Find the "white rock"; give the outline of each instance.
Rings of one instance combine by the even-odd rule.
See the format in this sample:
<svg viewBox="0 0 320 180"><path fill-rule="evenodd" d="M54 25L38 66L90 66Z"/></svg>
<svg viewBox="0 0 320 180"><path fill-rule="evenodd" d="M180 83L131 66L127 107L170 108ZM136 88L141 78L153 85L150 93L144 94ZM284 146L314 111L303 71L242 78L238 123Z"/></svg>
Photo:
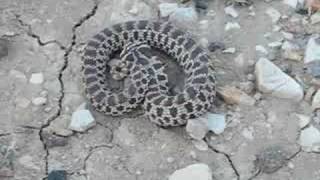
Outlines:
<svg viewBox="0 0 320 180"><path fill-rule="evenodd" d="M178 4L176 3L162 3L160 4L159 5L159 9L161 18L162 17L166 17L170 15L172 13L178 8Z"/></svg>
<svg viewBox="0 0 320 180"><path fill-rule="evenodd" d="M95 120L90 112L91 111L85 110L78 110L80 111L76 111L72 114L71 123L70 123L68 128L75 131L82 132L86 131L88 129L96 125L96 124Z"/></svg>
<svg viewBox="0 0 320 180"><path fill-rule="evenodd" d="M186 127L186 130L191 137L195 139L199 140L203 139L209 130L207 124L206 120L207 121L206 117L198 117L200 118L192 119L188 120Z"/></svg>
<svg viewBox="0 0 320 180"><path fill-rule="evenodd" d="M310 122L311 118L310 117L303 114L295 114L295 117L296 115L299 121L299 127L302 128L306 127Z"/></svg>
<svg viewBox="0 0 320 180"><path fill-rule="evenodd" d="M281 15L279 11L271 7L267 9L266 12L267 15L271 17L269 18L271 18L273 23L276 23L281 17Z"/></svg>
<svg viewBox="0 0 320 180"><path fill-rule="evenodd" d="M189 26L191 26L195 23L197 23L198 17L197 12L193 9L195 8L189 7L184 8L180 7L182 8L178 8L170 15L169 20L177 23Z"/></svg>
<svg viewBox="0 0 320 180"><path fill-rule="evenodd" d="M313 126L311 126L307 128L302 130L300 136L299 140L299 144L301 145L303 150L307 152L319 152L320 148L320 133L318 129Z"/></svg>
<svg viewBox="0 0 320 180"><path fill-rule="evenodd" d="M239 15L237 11L235 10L233 6L229 6L224 9L224 10L226 14L232 16L233 18L237 18Z"/></svg>
<svg viewBox="0 0 320 180"><path fill-rule="evenodd" d="M223 53L234 54L236 52L236 48L232 47L228 48L222 51Z"/></svg>
<svg viewBox="0 0 320 180"><path fill-rule="evenodd" d="M169 180L212 180L212 172L208 165L201 163L197 163L199 164L193 164L186 167L182 169L176 170L169 178Z"/></svg>
<svg viewBox="0 0 320 180"><path fill-rule="evenodd" d="M255 71L258 89L262 92L270 94L273 96L286 99L291 99L295 101L299 101L302 100L304 94L303 91L302 87L293 79L289 76L283 72L277 66L267 59L265 58L260 58L258 62L256 63L255 67Z"/></svg>
<svg viewBox="0 0 320 180"><path fill-rule="evenodd" d="M41 73L34 73L30 75L32 76L31 77L29 81L29 82L33 84L42 84L44 80L43 74Z"/></svg>
<svg viewBox="0 0 320 180"><path fill-rule="evenodd" d="M255 50L259 52L264 54L268 54L268 52L266 48L264 46L260 45L256 45Z"/></svg>
<svg viewBox="0 0 320 180"><path fill-rule="evenodd" d="M196 148L200 151L207 151L208 150L208 146L206 142L202 140L192 140L192 142Z"/></svg>
<svg viewBox="0 0 320 180"><path fill-rule="evenodd" d="M15 104L19 107L23 108L27 108L29 106L30 102L31 101L24 97L17 97L15 100Z"/></svg>
<svg viewBox="0 0 320 180"><path fill-rule="evenodd" d="M227 31L235 29L239 29L242 27L238 24L240 23L234 22L228 22L225 26L225 31Z"/></svg>
<svg viewBox="0 0 320 180"><path fill-rule="evenodd" d="M284 3L292 7L293 8L297 8L299 4L304 4L304 0L284 0Z"/></svg>
<svg viewBox="0 0 320 180"><path fill-rule="evenodd" d="M306 64L311 62L314 61L320 61L320 36L318 35L314 35L316 36L311 37L308 42L305 53L304 61Z"/></svg>
<svg viewBox="0 0 320 180"><path fill-rule="evenodd" d="M37 97L33 99L32 98L32 103L37 106L44 105L47 103L47 98L43 97Z"/></svg>
<svg viewBox="0 0 320 180"><path fill-rule="evenodd" d="M313 14L310 19L311 19L311 24L316 24L320 23L320 12L316 12L318 13Z"/></svg>
<svg viewBox="0 0 320 180"><path fill-rule="evenodd" d="M217 114L211 113L207 113L208 127L208 129L216 134L220 134L225 131L224 130L226 127L226 118L224 114Z"/></svg>
<svg viewBox="0 0 320 180"><path fill-rule="evenodd" d="M295 37L294 36L293 34L288 32L283 31L281 32L284 38L290 40L291 40Z"/></svg>

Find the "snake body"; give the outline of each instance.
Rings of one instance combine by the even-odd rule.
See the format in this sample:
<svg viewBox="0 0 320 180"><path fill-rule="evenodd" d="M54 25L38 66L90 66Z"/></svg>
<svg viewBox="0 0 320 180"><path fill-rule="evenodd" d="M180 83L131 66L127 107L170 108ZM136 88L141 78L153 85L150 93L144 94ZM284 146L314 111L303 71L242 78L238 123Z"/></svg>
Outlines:
<svg viewBox="0 0 320 180"><path fill-rule="evenodd" d="M161 126L173 126L184 125L188 119L196 118L200 116L210 108L215 98L215 79L213 70L209 66L209 57L204 49L195 42L191 37L181 30L170 23L144 20L132 21L116 24L99 32L95 35L87 42L82 59L83 63L82 69L83 79L85 85L86 95L95 109L108 115L116 116L130 111L142 103L148 118L153 122ZM167 95L167 77L163 70L164 68L162 64L151 52L151 48L155 48L161 50L173 58L182 69L186 77L183 91L175 95ZM126 71L128 71L127 81L127 88L120 92L112 92L108 87L106 80L106 73L108 73L108 63L118 51L122 51L120 56L122 62L126 64Z"/></svg>

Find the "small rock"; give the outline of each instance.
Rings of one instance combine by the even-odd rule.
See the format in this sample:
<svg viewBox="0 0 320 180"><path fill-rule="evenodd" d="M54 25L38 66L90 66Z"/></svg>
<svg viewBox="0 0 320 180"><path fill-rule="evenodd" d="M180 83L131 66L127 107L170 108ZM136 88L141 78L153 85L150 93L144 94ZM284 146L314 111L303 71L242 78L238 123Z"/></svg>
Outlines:
<svg viewBox="0 0 320 180"><path fill-rule="evenodd" d="M306 68L308 73L309 73L313 76L317 78L320 77L320 61L313 61L308 63L305 65L305 69Z"/></svg>
<svg viewBox="0 0 320 180"><path fill-rule="evenodd" d="M238 24L240 23L234 22L228 22L225 26L225 31L227 31L235 29L239 29L242 27Z"/></svg>
<svg viewBox="0 0 320 180"><path fill-rule="evenodd" d="M286 99L291 99L295 101L299 101L302 100L304 94L303 91L302 87L293 79L289 76L283 72L277 66L267 59L265 58L260 58L255 67L256 80L258 88L261 92L268 93L269 93L273 96Z"/></svg>
<svg viewBox="0 0 320 180"><path fill-rule="evenodd" d="M237 11L235 10L233 6L229 6L224 9L224 10L226 14L232 16L233 18L237 18L239 15Z"/></svg>
<svg viewBox="0 0 320 180"><path fill-rule="evenodd" d="M256 45L255 50L259 52L264 54L268 54L268 52L264 46L260 45Z"/></svg>
<svg viewBox="0 0 320 180"><path fill-rule="evenodd" d="M223 53L230 54L234 54L236 52L236 48L232 47L231 47L229 48L228 48L222 51Z"/></svg>
<svg viewBox="0 0 320 180"><path fill-rule="evenodd" d="M307 152L320 152L320 131L312 125L302 130L300 134L299 143L302 147L303 150Z"/></svg>
<svg viewBox="0 0 320 180"><path fill-rule="evenodd" d="M319 35L318 35L311 37L308 42L306 48L304 60L305 64L309 63L313 61L320 61L320 39Z"/></svg>
<svg viewBox="0 0 320 180"><path fill-rule="evenodd" d="M44 82L44 78L42 73L33 73L31 76L30 80L29 81L30 83L35 84L42 84Z"/></svg>
<svg viewBox="0 0 320 180"><path fill-rule="evenodd" d="M178 4L176 3L162 3L160 4L159 5L160 16L162 17L166 17L173 13L178 7Z"/></svg>
<svg viewBox="0 0 320 180"><path fill-rule="evenodd" d="M39 106L44 105L47 103L47 98L43 97L37 97L33 99L32 102L35 106Z"/></svg>
<svg viewBox="0 0 320 180"><path fill-rule="evenodd" d="M207 151L208 150L208 146L206 142L202 140L193 140L192 142L195 147L200 151Z"/></svg>
<svg viewBox="0 0 320 180"><path fill-rule="evenodd" d="M168 157L167 160L168 163L173 163L175 159L172 157Z"/></svg>
<svg viewBox="0 0 320 180"><path fill-rule="evenodd" d="M208 129L216 134L222 134L220 133L224 132L224 130L226 127L226 119L225 115L221 114L208 113L207 116L207 123Z"/></svg>
<svg viewBox="0 0 320 180"><path fill-rule="evenodd" d="M274 48L278 48L282 46L282 42L278 41L274 41L276 42L272 42L268 44L269 47Z"/></svg>
<svg viewBox="0 0 320 180"><path fill-rule="evenodd" d="M209 130L207 126L207 121L206 117L198 117L200 118L192 119L188 120L186 127L186 130L191 137L197 140L200 140L204 138L208 131Z"/></svg>
<svg viewBox="0 0 320 180"><path fill-rule="evenodd" d="M8 47L9 41L4 39L1 39L0 37L0 59L8 55Z"/></svg>
<svg viewBox="0 0 320 180"><path fill-rule="evenodd" d="M69 126L69 129L79 132L83 132L92 127L96 125L95 119L93 117L90 111L88 110L78 110L80 111L75 111L72 115L71 122Z"/></svg>
<svg viewBox="0 0 320 180"><path fill-rule="evenodd" d="M271 17L269 18L271 18L273 23L279 22L278 21L281 17L281 15L279 11L271 7L267 9L266 12L267 15Z"/></svg>
<svg viewBox="0 0 320 180"><path fill-rule="evenodd" d="M15 103L18 107L23 108L27 108L30 104L30 100L26 99L28 98L22 97L18 97L15 99Z"/></svg>
<svg viewBox="0 0 320 180"><path fill-rule="evenodd" d="M215 52L217 50L224 50L225 48L225 44L221 42L211 42L208 47L208 50L211 52Z"/></svg>
<svg viewBox="0 0 320 180"><path fill-rule="evenodd" d="M243 91L248 94L252 93L253 89L254 91L255 85L253 82L249 81L246 82L243 82L239 83L239 88Z"/></svg>
<svg viewBox="0 0 320 180"><path fill-rule="evenodd" d="M297 61L302 61L303 57L303 56L300 52L293 50L285 50L283 53L283 58L290 60Z"/></svg>
<svg viewBox="0 0 320 180"><path fill-rule="evenodd" d="M284 38L288 40L292 40L294 37L295 36L291 33L282 31L283 32L281 32Z"/></svg>
<svg viewBox="0 0 320 180"><path fill-rule="evenodd" d="M55 170L51 171L48 175L48 180L67 180L67 172L64 170Z"/></svg>
<svg viewBox="0 0 320 180"><path fill-rule="evenodd" d="M212 174L211 170L208 165L201 163L197 163L199 164L193 164L186 167L182 169L176 170L169 178L169 180L193 180L197 179L198 180L212 180Z"/></svg>
<svg viewBox="0 0 320 180"><path fill-rule="evenodd" d="M255 100L251 97L239 89L235 87L231 86L227 86L222 88L218 91L221 95L227 104L239 104L243 105L252 106L255 104Z"/></svg>
<svg viewBox="0 0 320 180"><path fill-rule="evenodd" d="M297 116L299 120L299 126L301 129L307 126L310 122L311 118L305 115L301 114L295 114L295 116Z"/></svg>
<svg viewBox="0 0 320 180"><path fill-rule="evenodd" d="M316 24L320 23L320 11L312 15L310 19L311 19L311 24Z"/></svg>
<svg viewBox="0 0 320 180"><path fill-rule="evenodd" d="M304 0L284 0L284 3L292 7L292 8L296 8L295 9L299 7L299 4L304 4Z"/></svg>

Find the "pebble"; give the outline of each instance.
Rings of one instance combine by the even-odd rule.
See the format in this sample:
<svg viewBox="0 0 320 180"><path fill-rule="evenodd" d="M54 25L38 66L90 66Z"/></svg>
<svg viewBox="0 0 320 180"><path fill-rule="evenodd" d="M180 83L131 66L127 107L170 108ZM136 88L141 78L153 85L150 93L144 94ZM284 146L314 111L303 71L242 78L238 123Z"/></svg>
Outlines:
<svg viewBox="0 0 320 180"><path fill-rule="evenodd" d="M220 114L208 113L207 116L207 123L208 129L216 134L220 134L224 132L224 130L226 127L226 116L224 114Z"/></svg>
<svg viewBox="0 0 320 180"><path fill-rule="evenodd" d="M311 16L310 21L311 19L311 24L316 24L320 23L320 11L316 13Z"/></svg>
<svg viewBox="0 0 320 180"><path fill-rule="evenodd" d="M268 52L266 48L264 46L260 45L256 45L255 50L259 52L264 54L268 54Z"/></svg>
<svg viewBox="0 0 320 180"><path fill-rule="evenodd" d="M310 117L303 114L296 114L294 115L298 118L299 122L299 126L301 129L307 126L310 122L311 118Z"/></svg>
<svg viewBox="0 0 320 180"><path fill-rule="evenodd" d="M44 105L47 103L47 98L43 97L37 97L33 99L32 98L32 102L35 106L39 106Z"/></svg>
<svg viewBox="0 0 320 180"><path fill-rule="evenodd" d="M299 3L303 4L304 2L304 0L284 0L284 3L290 6L291 7L296 9L298 7Z"/></svg>
<svg viewBox="0 0 320 180"><path fill-rule="evenodd" d="M299 143L302 147L303 150L307 152L320 152L320 131L312 125L302 130L301 131L299 139Z"/></svg>
<svg viewBox="0 0 320 180"><path fill-rule="evenodd" d="M29 82L33 84L42 84L44 82L44 78L42 73L34 73L30 75L32 76L31 77L29 81Z"/></svg>
<svg viewBox="0 0 320 180"><path fill-rule="evenodd" d="M206 164L200 163L196 163L198 164L193 164L186 167L182 169L176 170L171 176L170 174L169 180L208 180L212 180L212 172L208 165Z"/></svg>
<svg viewBox="0 0 320 180"><path fill-rule="evenodd" d="M186 127L186 130L189 135L194 139L199 140L203 139L209 130L207 124L206 120L207 121L206 117L198 117L200 118L192 119L188 120Z"/></svg>
<svg viewBox="0 0 320 180"><path fill-rule="evenodd" d="M30 100L26 99L28 98L22 97L17 97L15 100L16 105L21 108L27 108L30 104Z"/></svg>
<svg viewBox="0 0 320 180"><path fill-rule="evenodd" d="M320 39L319 35L314 35L316 36L311 37L308 42L307 45L305 52L305 55L304 60L305 64L309 63L313 61L320 61Z"/></svg>
<svg viewBox="0 0 320 180"><path fill-rule="evenodd" d="M197 12L191 7L180 7L182 8L178 8L170 15L169 20L175 22L186 25L191 25L195 23L197 23L198 17Z"/></svg>
<svg viewBox="0 0 320 180"><path fill-rule="evenodd" d="M166 17L173 13L178 7L178 4L176 3L162 3L160 4L159 5L160 16L162 17Z"/></svg>
<svg viewBox="0 0 320 180"><path fill-rule="evenodd" d="M7 56L8 54L8 47L9 41L4 39L0 38L0 59Z"/></svg>
<svg viewBox="0 0 320 180"><path fill-rule="evenodd" d="M168 163L172 163L176 160L172 157L168 157L167 160Z"/></svg>
<svg viewBox="0 0 320 180"><path fill-rule="evenodd" d="M225 44L221 42L217 42L219 41L215 42L211 42L208 47L208 50L211 52L215 52L217 50L224 50L225 48Z"/></svg>
<svg viewBox="0 0 320 180"><path fill-rule="evenodd" d="M290 60L297 61L301 61L303 60L303 56L300 52L293 50L285 50L283 53L283 58Z"/></svg>
<svg viewBox="0 0 320 180"><path fill-rule="evenodd" d="M273 96L280 98L289 99L296 101L301 101L304 95L302 87L293 79L289 76L283 72L282 73L281 69L274 64L272 62L265 58L260 58L256 64L255 67L256 82L259 90L264 93L269 93Z"/></svg>
<svg viewBox="0 0 320 180"><path fill-rule="evenodd" d="M73 112L71 120L71 123L70 123L68 128L75 131L79 132L83 132L92 127L96 125L95 119L93 117L90 111L88 110L79 110L74 112Z"/></svg>
<svg viewBox="0 0 320 180"><path fill-rule="evenodd" d="M241 27L239 23L235 22L227 22L227 24L225 26L225 31L233 30L236 29L240 29Z"/></svg>
<svg viewBox="0 0 320 180"><path fill-rule="evenodd" d="M230 54L234 54L236 52L236 48L232 47L231 47L229 48L228 48L222 51L223 53Z"/></svg>
<svg viewBox="0 0 320 180"><path fill-rule="evenodd" d="M254 99L239 89L235 87L231 86L227 86L222 88L218 91L223 98L226 103L229 104L239 104L243 105L252 106L255 104L255 99Z"/></svg>
<svg viewBox="0 0 320 180"><path fill-rule="evenodd" d="M64 170L55 170L51 171L48 175L48 180L67 180L67 172Z"/></svg>
<svg viewBox="0 0 320 180"><path fill-rule="evenodd" d="M273 23L279 22L278 21L281 17L281 15L279 11L271 7L267 9L266 12L267 15L270 16L271 19Z"/></svg>
<svg viewBox="0 0 320 180"><path fill-rule="evenodd" d="M232 16L233 18L237 18L239 15L237 11L235 10L233 6L229 6L224 9L224 10L226 14Z"/></svg>
<svg viewBox="0 0 320 180"><path fill-rule="evenodd" d="M206 142L202 140L193 140L192 142L195 147L200 151L207 151L208 150L208 146Z"/></svg>
<svg viewBox="0 0 320 180"><path fill-rule="evenodd" d="M276 42L272 42L268 44L269 47L274 48L278 48L282 46L282 42L278 41L274 41Z"/></svg>

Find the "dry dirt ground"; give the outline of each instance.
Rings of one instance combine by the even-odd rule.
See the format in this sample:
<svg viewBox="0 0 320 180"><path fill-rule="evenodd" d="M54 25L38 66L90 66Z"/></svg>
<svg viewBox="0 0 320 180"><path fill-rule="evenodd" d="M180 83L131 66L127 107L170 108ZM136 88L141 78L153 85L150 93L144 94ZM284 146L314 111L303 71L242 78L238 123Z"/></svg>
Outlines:
<svg viewBox="0 0 320 180"><path fill-rule="evenodd" d="M209 148L204 150L195 146L183 127L165 129L157 127L141 115L141 111L115 118L97 113L91 110L97 122L96 126L82 133L75 132L68 129L72 113L85 101L80 72L81 63L80 59L81 51L86 40L105 27L116 22L135 19L158 19L158 5L162 2L176 2L155 0L148 1L136 0L0 0L0 36L9 42L9 55L0 60L0 148L0 180L32 180L47 179L49 172L56 170L65 170L69 180L97 180L110 179L165 180L176 170L194 163L206 163L212 169L213 179L220 180L247 180L251 179L298 180L320 180L320 154L303 151L297 142L301 131L298 120L294 113L304 114L309 117L314 116L308 101L295 102L277 98L261 93L254 89L248 94L253 97L261 95L254 106L237 105L228 105L220 99L212 112L228 114L227 127L221 135L209 133L205 139ZM263 55L255 50L257 44L266 46L271 41L265 36L268 32L276 38L280 33L274 30L274 24L265 12L268 7L273 7L288 18L294 17L302 20L305 16L299 14L278 0L268 2L257 0L253 2L254 9L250 10L247 6L236 7L240 17L232 18L224 13L225 1L212 0L207 9L215 15L199 15L198 21L207 20L209 26L203 30L192 24L186 24L185 29L195 33L199 39L204 38L211 42L222 42L227 47L236 47L236 53L223 53L219 50L211 53L212 63L216 66L219 87L227 85L238 86L243 82L248 82L248 75L253 75L253 64ZM276 52L270 51L266 56L270 58L282 69L296 76L303 75L303 62L286 61ZM304 44L306 37L314 32L305 32L304 26L297 26L296 35ZM225 22L238 22L242 28L232 31L225 31ZM36 84L29 82L33 73L43 73L44 81ZM243 54L243 62L237 62L238 54ZM133 7L137 8L137 12L130 13ZM254 10L255 16L247 15Z"/></svg>

